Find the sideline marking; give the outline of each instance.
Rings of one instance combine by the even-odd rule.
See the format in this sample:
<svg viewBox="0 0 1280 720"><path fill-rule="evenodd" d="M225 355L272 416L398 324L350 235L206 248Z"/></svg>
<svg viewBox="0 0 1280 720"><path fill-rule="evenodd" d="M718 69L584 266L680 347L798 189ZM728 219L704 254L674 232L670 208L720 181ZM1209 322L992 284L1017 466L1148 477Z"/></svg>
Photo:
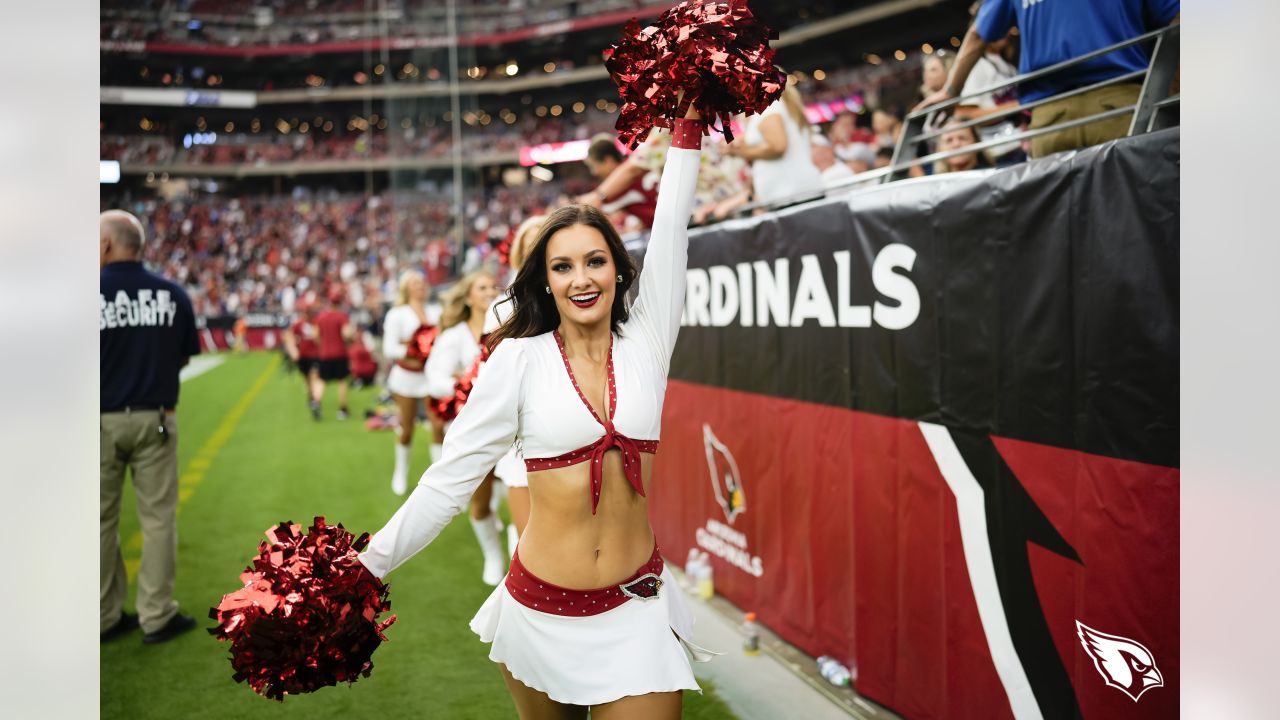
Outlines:
<svg viewBox="0 0 1280 720"><path fill-rule="evenodd" d="M220 450L231 436L245 413L281 363L281 355L276 353L251 387L227 414L214 432L199 450L179 477L177 513L180 515L183 506L192 495ZM142 546L142 534L138 529L121 548L128 555L125 559L128 582L133 583L136 578Z"/></svg>
<svg viewBox="0 0 1280 720"><path fill-rule="evenodd" d="M221 365L226 359L225 355L197 355L192 358L187 366L181 369L180 374L180 382L185 382L201 375Z"/></svg>

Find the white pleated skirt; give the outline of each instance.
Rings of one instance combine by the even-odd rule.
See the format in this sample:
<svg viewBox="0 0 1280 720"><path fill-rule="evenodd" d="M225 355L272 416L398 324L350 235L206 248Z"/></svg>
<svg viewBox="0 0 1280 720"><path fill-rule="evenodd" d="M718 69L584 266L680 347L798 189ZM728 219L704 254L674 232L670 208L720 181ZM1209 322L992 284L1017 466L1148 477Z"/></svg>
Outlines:
<svg viewBox="0 0 1280 720"><path fill-rule="evenodd" d="M425 372L411 372L397 365L392 365L387 378L387 387L390 392L403 397L416 398L424 398L428 396L426 376Z"/></svg>
<svg viewBox="0 0 1280 720"><path fill-rule="evenodd" d="M657 597L649 600L632 599L604 613L583 618L545 613L522 605L511 596L504 583L500 583L474 617L469 626L484 642L491 643L490 659L505 666L513 677L557 702L592 707L630 696L685 690L701 691L694 676L690 661L704 662L717 655L688 640L694 619L671 572L664 568L662 575L663 585Z"/></svg>

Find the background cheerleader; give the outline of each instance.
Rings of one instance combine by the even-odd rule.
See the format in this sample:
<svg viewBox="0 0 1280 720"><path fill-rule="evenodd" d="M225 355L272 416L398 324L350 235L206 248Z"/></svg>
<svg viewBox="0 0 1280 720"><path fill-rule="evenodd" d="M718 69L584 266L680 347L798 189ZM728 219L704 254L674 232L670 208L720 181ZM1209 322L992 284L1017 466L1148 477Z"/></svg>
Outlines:
<svg viewBox="0 0 1280 720"><path fill-rule="evenodd" d="M387 313L384 320L383 356L394 362L387 377L387 386L397 406L399 417L399 430L395 452L395 466L391 483L393 492L401 496L406 492L413 435L417 420L419 403L429 395L426 374L423 368L427 360L409 351L418 329L434 327L440 321L439 317L431 317L426 304L429 288L423 275L415 270L407 270L399 278L397 302ZM439 457L437 446L433 445L432 459Z"/></svg>
<svg viewBox="0 0 1280 720"><path fill-rule="evenodd" d="M526 469L518 445L513 445L497 464L494 472L507 488L508 503L512 522L507 528L508 554L513 556L518 540L528 521L530 502ZM511 244L508 261L513 276L520 272L546 217L536 216L527 219L520 225ZM494 301L485 318L484 334L487 335L497 330L510 315L514 307L514 299L507 294Z"/></svg>
<svg viewBox="0 0 1280 720"><path fill-rule="evenodd" d="M438 407L447 405L454 393L456 381L472 367L480 355L486 310L491 305L497 294L494 277L487 272L479 271L463 276L446 295L441 321L442 330L425 365L426 385L430 396ZM505 561L499 536L500 530L491 506L494 473L488 472L470 500L471 524L484 555L483 581L487 584L496 586L503 576ZM451 418L445 416L444 436L448 435Z"/></svg>

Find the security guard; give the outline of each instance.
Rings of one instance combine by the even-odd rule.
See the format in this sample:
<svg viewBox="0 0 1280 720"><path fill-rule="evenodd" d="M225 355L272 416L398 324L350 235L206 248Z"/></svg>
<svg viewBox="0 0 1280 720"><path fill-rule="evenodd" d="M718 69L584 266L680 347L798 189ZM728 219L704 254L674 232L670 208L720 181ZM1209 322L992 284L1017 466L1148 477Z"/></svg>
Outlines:
<svg viewBox="0 0 1280 720"><path fill-rule="evenodd" d="M176 515L178 496L176 404L179 392L179 371L199 349L193 310L189 297L178 284L144 270L140 260L145 232L137 217L115 209L100 215L100 623L102 643L120 637L141 625L144 644L163 642L197 626L193 617L180 613L173 595L177 548ZM122 612L128 584L118 531L125 467L131 468L143 541L137 580L137 616Z"/></svg>

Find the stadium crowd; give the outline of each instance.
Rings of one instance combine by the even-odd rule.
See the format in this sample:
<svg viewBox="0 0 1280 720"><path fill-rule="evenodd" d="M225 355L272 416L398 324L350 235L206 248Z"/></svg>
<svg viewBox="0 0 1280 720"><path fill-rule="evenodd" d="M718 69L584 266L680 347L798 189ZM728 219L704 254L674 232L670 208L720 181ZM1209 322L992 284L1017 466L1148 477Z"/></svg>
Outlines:
<svg viewBox="0 0 1280 720"><path fill-rule="evenodd" d="M405 267L425 269L432 284L442 284L455 275L483 267L496 271L499 262L496 248L525 217L537 214L565 199L563 185L547 182L516 191L502 187L466 202L464 230L468 250L456 259L452 237L452 206L447 197L424 198L419 194L388 192L372 195L300 190L289 196L198 197L152 198L122 204L145 222L149 241L144 261L188 289L197 315L210 317L256 313L291 313L301 299L323 297L338 287L353 306L377 307L384 298L393 297L396 278Z"/></svg>
<svg viewBox="0 0 1280 720"><path fill-rule="evenodd" d="M149 224L148 262L189 289L198 314L206 316L292 312L300 298L322 296L339 285L352 305L374 307L394 294L393 282L404 268L423 269L434 286L475 268L498 269L497 247L526 218L572 200L592 202L589 184L556 182L492 187L468 199L463 224L467 251L456 259L449 196L389 191L371 195L300 189L287 196L226 196L222 194L133 200L129 208ZM722 219L752 200L773 200L791 192L818 191L887 164L901 129L901 112L860 106L857 113L836 104L830 121L815 125L802 112L778 113L792 143L782 155L772 156L768 141L748 124L747 135L730 149L718 142L708 143L696 223ZM389 131L281 132L269 128L266 137L182 148L156 135L107 135L101 140L102 158L163 167L169 164L260 164L406 157L449 158L452 147L448 125L393 129ZM800 108L802 89L817 105L855 94L864 103L905 98L913 102L931 92L932 64L949 58L949 51L939 51L910 62L868 64L816 78L808 73L788 90L788 99ZM501 122L467 125L463 139L465 153L513 153L526 144L609 137L614 116L591 107L587 112L525 117L512 124ZM627 159L617 155L622 185L653 188L666 150L660 135ZM975 154L919 170L919 174L989 166L986 156ZM978 141L976 134L968 130L943 136L937 146L949 149ZM622 229L644 229L624 205L609 205ZM807 185L766 188L790 177L821 177ZM600 189L607 189L610 173L593 170Z"/></svg>
<svg viewBox="0 0 1280 720"><path fill-rule="evenodd" d="M335 126L331 120L317 128L306 120L278 118L276 127L266 126L266 132L221 133L219 142L181 147L179 139L156 135L104 135L100 141L101 159L143 164L248 164L377 159L390 157L449 158L454 148L450 125L432 120L430 124L392 125L374 113L368 118L350 119L345 126ZM580 113L543 117L530 113L507 124L504 119L477 112L466 112L467 126L462 138L462 151L471 156L515 153L527 145L584 139L611 128L614 118L593 108ZM555 105L555 115L561 115L563 108Z"/></svg>
<svg viewBox="0 0 1280 720"><path fill-rule="evenodd" d="M514 152L524 145L591 138L596 141L588 167L598 184L595 188L536 182L517 187L495 186L473 196L462 219L467 250L464 258L454 258L449 198L386 192L371 196L299 191L288 197L187 198L138 200L134 205L159 241L151 246L151 260L190 289L200 314L290 311L299 296L337 284L349 285L351 301L388 296L397 273L410 266L425 269L432 285L442 283L459 272L497 264L496 248L527 217L572 200L604 206L626 230L644 228L646 194L653 189L665 150L662 137L653 138L629 158L613 152L607 139L614 115L598 108L539 108L539 112L493 118L478 110L467 114L462 150L469 156ZM905 111L980 90L1018 74L1020 33L976 15L974 21L960 49L923 46L920 53L898 53L894 60L869 55L856 67L793 73L793 82L771 113L747 120L737 143L709 143L695 223L724 218L752 200L772 202L849 185L858 175L888 165L901 135ZM102 158L142 164L259 164L413 156L448 158L453 147L447 122L386 128L388 119L374 117L328 132L291 125L232 141L181 149L155 135L104 135ZM954 126L1017 104L1017 93L1012 88L967 100L938 119L933 137L917 147L917 155L959 149L1025 128L1031 113L1017 113L977 127ZM1025 160L1031 143L1010 142L912 169L914 175L1008 165Z"/></svg>
<svg viewBox="0 0 1280 720"><path fill-rule="evenodd" d="M417 37L439 35L445 26L446 10L444 3L427 0L391 0L385 4L356 0L309 0L300 3L283 0L145 0L139 3L108 0L102 4L101 39L111 41L142 41L227 46L292 43L306 44L380 37ZM664 5L656 0L594 0L590 4L571 0L459 0L457 14L458 33L469 35L486 35L550 23L564 22L608 12L633 10ZM267 22L243 22L261 18Z"/></svg>

